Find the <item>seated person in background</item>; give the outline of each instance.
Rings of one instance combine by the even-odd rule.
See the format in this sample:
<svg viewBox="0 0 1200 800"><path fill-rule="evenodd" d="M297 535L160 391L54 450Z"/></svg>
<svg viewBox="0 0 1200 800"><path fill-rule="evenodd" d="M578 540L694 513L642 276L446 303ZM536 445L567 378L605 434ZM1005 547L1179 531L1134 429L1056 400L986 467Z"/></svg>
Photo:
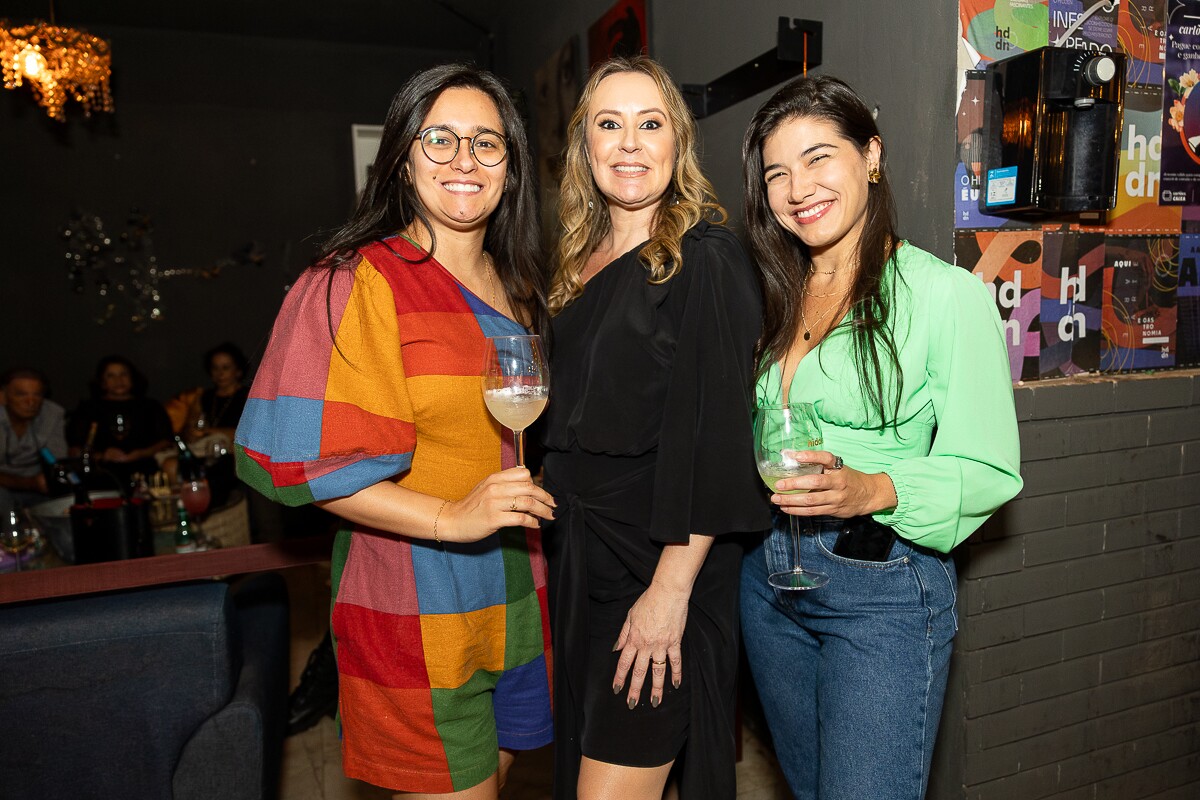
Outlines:
<svg viewBox="0 0 1200 800"><path fill-rule="evenodd" d="M83 402L71 415L67 433L71 455L80 455L87 451L95 468L109 473L120 482L122 491L128 489L132 475L139 472L149 476L159 469L155 454L171 446L172 432L170 421L161 404L146 397L147 381L140 371L126 358L114 355L102 358L90 383L91 398ZM93 484L102 486L105 481L92 479Z"/></svg>
<svg viewBox="0 0 1200 800"><path fill-rule="evenodd" d="M28 368L17 368L6 371L0 379L0 443L3 449L0 453L0 513L4 518L17 505L33 505L48 498L48 489L38 451L45 446L58 459L68 454L64 432L64 409L57 404L45 399L47 383L41 372Z"/></svg>
<svg viewBox="0 0 1200 800"><path fill-rule="evenodd" d="M249 394L249 387L242 383L250 365L239 347L229 342L222 342L204 354L203 363L213 384L202 390L184 391L167 403L167 410L173 421L178 423L175 428L197 459L205 464L206 473L212 492L214 506L222 505L239 482L236 478L232 452L234 434ZM163 469L172 483L178 479L178 462L175 457L161 459ZM188 398L183 419L178 418L178 407L183 398Z"/></svg>
<svg viewBox="0 0 1200 800"><path fill-rule="evenodd" d="M233 437L249 393L249 387L243 383L249 365L245 356L237 346L228 341L215 346L204 355L204 367L213 384L196 397L189 409L182 436L190 444L214 435L224 438L227 448L232 449ZM198 452L202 458L205 453Z"/></svg>

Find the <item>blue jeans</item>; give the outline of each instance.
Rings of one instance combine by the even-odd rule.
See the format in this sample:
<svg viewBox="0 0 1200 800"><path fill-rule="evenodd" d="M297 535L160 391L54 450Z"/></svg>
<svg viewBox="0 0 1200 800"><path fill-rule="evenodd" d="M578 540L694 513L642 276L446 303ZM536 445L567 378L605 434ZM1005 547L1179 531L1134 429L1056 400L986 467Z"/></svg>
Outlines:
<svg viewBox="0 0 1200 800"><path fill-rule="evenodd" d="M805 591L778 591L767 585L767 574L792 568L794 551L786 517L777 514L775 528L744 560L741 585L741 620L748 658L779 760L794 796L802 800L919 800L924 796L946 685L956 620L956 574L951 558L916 547L898 537L887 562L856 561L833 555L834 542L845 521L832 518L796 518L801 530L801 554L805 568L827 573L831 581L822 588Z"/></svg>

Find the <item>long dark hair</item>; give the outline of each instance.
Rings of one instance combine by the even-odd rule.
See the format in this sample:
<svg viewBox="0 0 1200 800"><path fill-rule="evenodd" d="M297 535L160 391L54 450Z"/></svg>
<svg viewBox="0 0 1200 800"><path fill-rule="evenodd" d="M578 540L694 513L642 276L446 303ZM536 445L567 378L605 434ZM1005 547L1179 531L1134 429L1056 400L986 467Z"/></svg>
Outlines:
<svg viewBox="0 0 1200 800"><path fill-rule="evenodd" d="M423 121L443 92L452 88L476 89L491 98L499 112L507 145L505 193L489 220L483 247L494 256L495 267L509 303L520 320L539 334L546 328L545 273L540 262L539 224L534 187L534 172L524 123L503 83L494 74L466 64L445 64L414 74L394 96L386 117L377 155L352 217L322 244L316 266L332 270L356 266L355 251L364 245L396 233L417 222L423 226L431 237L430 257L436 250L437 242L431 223L412 183L401 178Z"/></svg>
<svg viewBox="0 0 1200 800"><path fill-rule="evenodd" d="M778 223L768 203L763 170L762 145L782 124L796 118L816 118L832 124L843 137L857 144L864 154L872 140L882 141L871 112L850 86L835 77L819 76L794 79L774 94L754 115L743 141L744 212L751 248L759 269L764 297L764 329L756 351L761 375L768 367L766 355L786 353L796 340L804 281L813 266L808 246ZM863 227L857 251L858 271L849 295L854 357L866 406L879 412L881 426L896 422L902 387L897 350L888 322L895 297L895 281L884 281L886 264L894 255L897 242L895 204L886 173L886 152L880 143L879 182L869 184ZM886 360L897 380L887 387L881 363Z"/></svg>

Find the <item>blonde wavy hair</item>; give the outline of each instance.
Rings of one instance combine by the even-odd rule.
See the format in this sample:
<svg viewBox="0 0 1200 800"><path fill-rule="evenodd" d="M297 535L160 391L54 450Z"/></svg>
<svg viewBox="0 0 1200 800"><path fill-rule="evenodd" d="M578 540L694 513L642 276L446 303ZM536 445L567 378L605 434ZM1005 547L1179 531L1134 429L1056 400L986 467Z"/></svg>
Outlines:
<svg viewBox="0 0 1200 800"><path fill-rule="evenodd" d="M639 258L647 268L649 282L657 284L670 280L682 267L681 242L683 235L703 218L722 224L728 216L719 204L712 184L701 172L696 142L696 124L681 94L665 68L645 55L631 58L613 58L598 65L589 78L569 123L563 178L561 183L558 214L562 232L557 249L557 263L548 300L550 314L557 314L583 292L581 274L588 259L612 227L606 204L594 180L588 159L586 135L589 109L599 84L610 75L632 72L648 75L657 85L675 136L675 160L671 182L655 213L650 240L640 251Z"/></svg>

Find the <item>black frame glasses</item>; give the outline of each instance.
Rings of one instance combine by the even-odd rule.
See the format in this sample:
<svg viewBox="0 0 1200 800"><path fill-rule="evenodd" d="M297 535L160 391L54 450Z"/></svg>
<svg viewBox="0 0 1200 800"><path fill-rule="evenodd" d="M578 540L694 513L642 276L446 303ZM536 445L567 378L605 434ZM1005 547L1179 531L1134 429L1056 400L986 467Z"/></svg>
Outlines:
<svg viewBox="0 0 1200 800"><path fill-rule="evenodd" d="M461 136L451 129L440 126L432 126L419 132L413 139L420 142L423 153L434 163L445 164L452 162L458 155L462 140L468 141L470 154L481 166L494 167L504 162L507 156L507 141L503 135L491 130L480 131L473 136ZM437 145L435 140L430 140L430 135L437 132L445 133L445 139L453 141L453 147ZM485 145L480 149L476 149L479 144Z"/></svg>

